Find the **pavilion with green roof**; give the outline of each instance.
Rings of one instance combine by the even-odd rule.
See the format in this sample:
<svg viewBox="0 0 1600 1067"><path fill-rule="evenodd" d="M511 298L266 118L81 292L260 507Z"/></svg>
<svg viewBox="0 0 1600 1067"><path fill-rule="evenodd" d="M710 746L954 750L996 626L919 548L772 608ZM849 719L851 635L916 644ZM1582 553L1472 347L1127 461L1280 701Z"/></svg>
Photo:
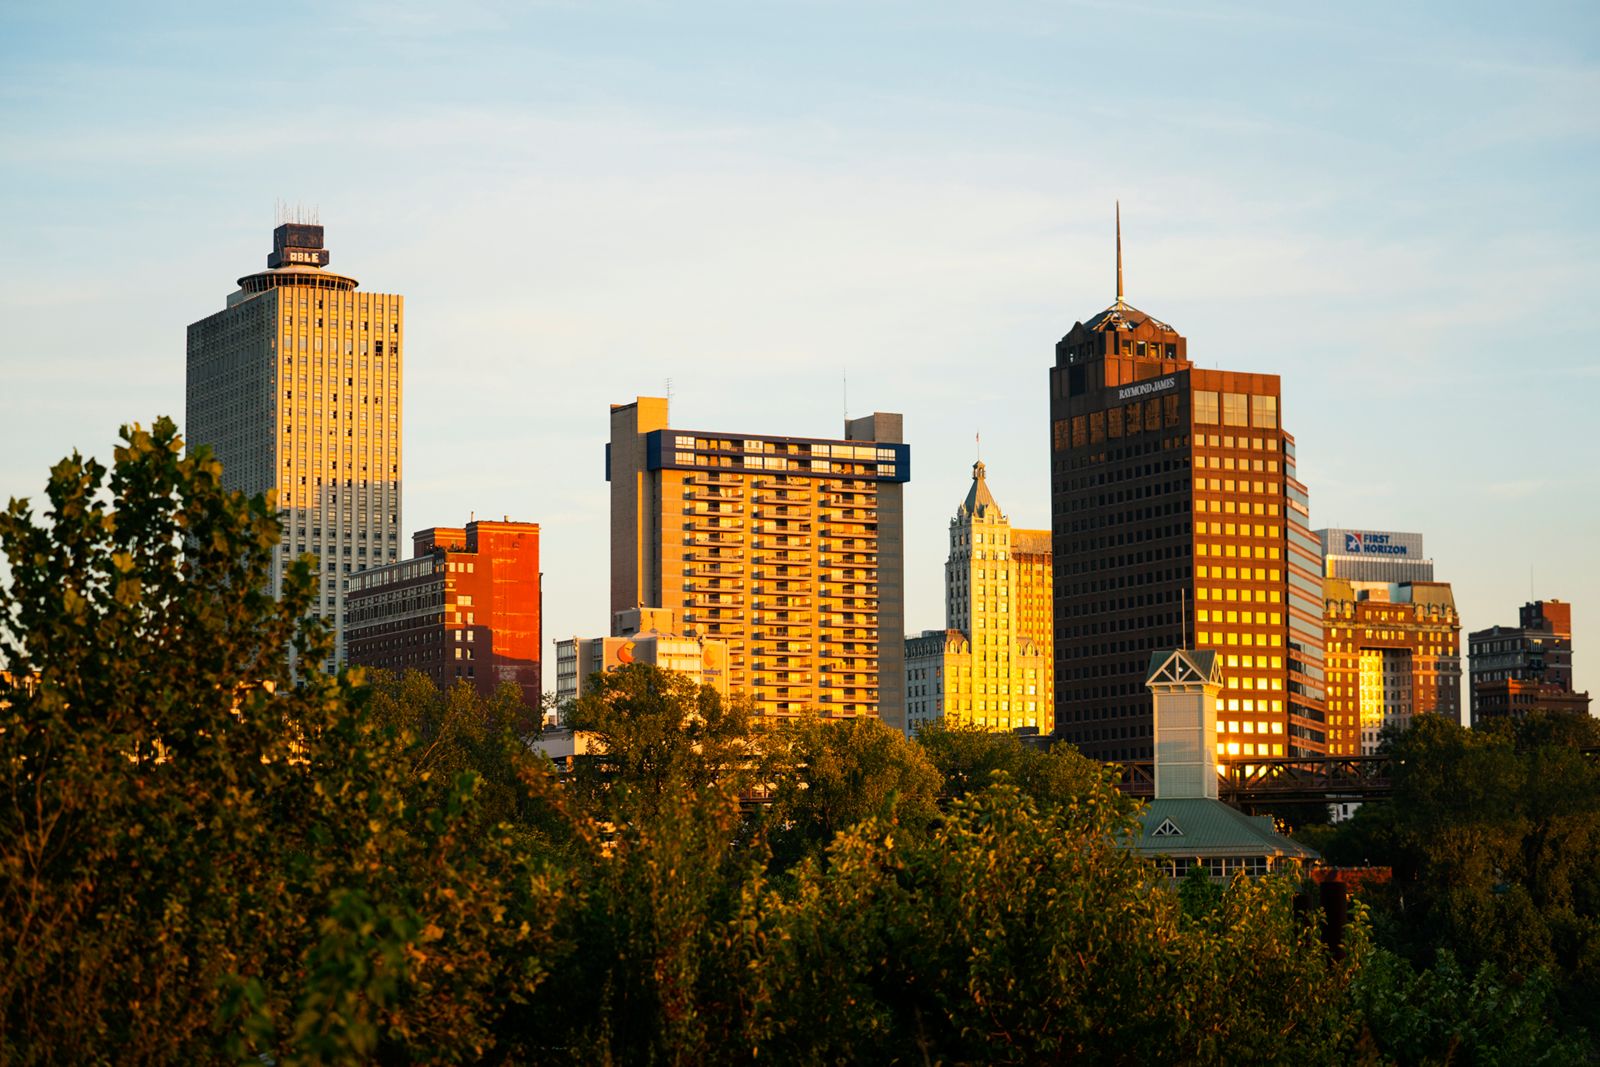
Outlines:
<svg viewBox="0 0 1600 1067"><path fill-rule="evenodd" d="M1140 818L1140 834L1127 847L1156 860L1170 877L1182 878L1192 866L1201 866L1216 880L1228 879L1241 870L1254 877L1286 865L1299 865L1319 858L1317 852L1276 832L1271 817L1246 815L1219 800L1216 743L1216 696L1223 683L1220 657L1213 651L1171 650L1153 653L1146 681L1154 700L1155 796Z"/></svg>

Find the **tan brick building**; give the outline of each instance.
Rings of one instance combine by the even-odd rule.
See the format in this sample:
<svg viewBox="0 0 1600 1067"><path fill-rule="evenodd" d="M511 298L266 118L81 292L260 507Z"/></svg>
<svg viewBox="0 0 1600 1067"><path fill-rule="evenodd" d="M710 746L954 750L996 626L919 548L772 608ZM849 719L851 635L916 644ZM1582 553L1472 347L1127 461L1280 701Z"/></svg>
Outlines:
<svg viewBox="0 0 1600 1067"><path fill-rule="evenodd" d="M185 435L190 447L209 445L224 467L224 485L251 494L273 493L282 512L284 535L270 577L277 595L286 565L303 553L318 558L320 592L313 610L335 629L339 658L343 656L342 610L346 581L353 572L398 560L401 513L401 392L404 304L399 295L358 292L356 279L329 271L321 225L289 223L276 227L267 270L240 278L224 309L188 326Z"/></svg>
<svg viewBox="0 0 1600 1067"><path fill-rule="evenodd" d="M1031 728L1046 734L1053 731L1054 717L1050 631L1051 569L1048 531L1012 529L986 483L985 465L974 463L972 486L949 526L949 554L946 565L946 628L906 639L908 725L913 729L927 721L1004 730Z"/></svg>
<svg viewBox="0 0 1600 1067"><path fill-rule="evenodd" d="M881 413L847 421L841 440L670 428L667 399L642 397L612 408L606 472L611 486L611 611L653 606L674 611L684 634L726 643L730 692L751 697L760 714L797 714L811 708L832 716L878 715L895 727L904 728L902 487L909 477L909 448L901 440L901 416Z"/></svg>
<svg viewBox="0 0 1600 1067"><path fill-rule="evenodd" d="M1375 753L1383 727L1405 728L1416 714L1437 714L1458 723L1460 714L1460 623L1449 583L1426 581L1387 583L1328 577L1324 580L1329 755L1355 755Z"/></svg>

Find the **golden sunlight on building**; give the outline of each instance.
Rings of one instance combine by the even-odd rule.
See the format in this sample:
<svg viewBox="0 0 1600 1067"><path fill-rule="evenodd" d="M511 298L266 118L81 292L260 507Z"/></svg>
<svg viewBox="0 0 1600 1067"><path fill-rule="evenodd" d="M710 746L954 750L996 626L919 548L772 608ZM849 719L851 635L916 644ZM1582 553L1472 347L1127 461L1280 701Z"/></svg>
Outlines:
<svg viewBox="0 0 1600 1067"><path fill-rule="evenodd" d="M277 226L267 270L242 277L223 309L188 327L185 435L191 447L207 445L223 465L225 486L251 495L273 493L282 512L283 537L273 561L270 584L277 596L287 565L304 553L317 557L318 593L312 611L334 627L338 659L344 656L343 603L349 574L399 559L400 497L400 400L403 300L399 295L357 292L357 280L329 271L322 225L292 222Z"/></svg>
<svg viewBox="0 0 1600 1067"><path fill-rule="evenodd" d="M883 413L847 420L844 438L808 438L669 428L667 399L643 397L612 408L606 473L611 486L611 605L613 614L649 606L673 612L683 635L726 644L728 691L751 699L759 714L790 715L815 710L827 716L878 716L895 728L904 729L902 488L909 477L909 447L901 441L901 415Z"/></svg>
<svg viewBox="0 0 1600 1067"><path fill-rule="evenodd" d="M1043 733L1053 732L1052 595L1050 532L1012 528L986 485L984 463L974 463L972 486L949 526L950 546L946 569L946 629L925 632L906 641L908 727L931 722L1005 730L1031 727Z"/></svg>

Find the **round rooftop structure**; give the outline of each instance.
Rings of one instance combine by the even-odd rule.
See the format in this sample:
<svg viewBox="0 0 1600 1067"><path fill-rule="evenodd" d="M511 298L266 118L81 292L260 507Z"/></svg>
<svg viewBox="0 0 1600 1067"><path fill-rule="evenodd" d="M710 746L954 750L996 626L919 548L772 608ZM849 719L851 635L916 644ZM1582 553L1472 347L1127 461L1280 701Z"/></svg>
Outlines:
<svg viewBox="0 0 1600 1067"><path fill-rule="evenodd" d="M359 283L356 279L320 268L307 266L289 266L263 271L238 278L238 285L242 291L253 294L284 286L302 286L339 291L351 291L357 288Z"/></svg>

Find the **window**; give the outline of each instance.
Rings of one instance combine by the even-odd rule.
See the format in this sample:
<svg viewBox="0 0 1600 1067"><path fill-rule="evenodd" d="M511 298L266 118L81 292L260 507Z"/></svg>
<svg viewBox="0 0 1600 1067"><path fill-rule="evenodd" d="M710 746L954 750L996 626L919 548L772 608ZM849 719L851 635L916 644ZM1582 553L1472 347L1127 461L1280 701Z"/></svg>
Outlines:
<svg viewBox="0 0 1600 1067"><path fill-rule="evenodd" d="M1194 419L1195 423L1216 424L1219 418L1218 393L1214 391L1196 391L1193 396L1194 402Z"/></svg>
<svg viewBox="0 0 1600 1067"><path fill-rule="evenodd" d="M1251 395L1251 425L1258 428L1276 429L1277 425L1277 398L1272 396Z"/></svg>
<svg viewBox="0 0 1600 1067"><path fill-rule="evenodd" d="M1246 394L1236 393L1222 393L1222 420L1224 425L1235 426L1243 426L1248 425L1248 418L1247 398Z"/></svg>

